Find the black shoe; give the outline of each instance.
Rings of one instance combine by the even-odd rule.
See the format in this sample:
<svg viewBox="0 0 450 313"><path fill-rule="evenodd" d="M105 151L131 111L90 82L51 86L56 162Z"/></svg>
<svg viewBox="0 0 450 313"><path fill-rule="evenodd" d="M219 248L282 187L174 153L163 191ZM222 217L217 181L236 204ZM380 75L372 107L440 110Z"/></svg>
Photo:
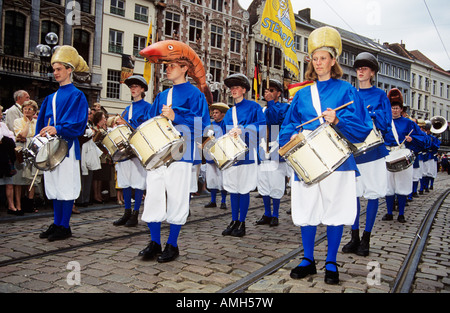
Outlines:
<svg viewBox="0 0 450 313"><path fill-rule="evenodd" d="M164 251L162 253L157 259L158 262L161 263L169 262L175 260L179 255L179 251L178 247L175 247L170 244L166 244Z"/></svg>
<svg viewBox="0 0 450 313"><path fill-rule="evenodd" d="M221 209L225 209L226 211L227 207L226 203L221 203L220 208Z"/></svg>
<svg viewBox="0 0 450 313"><path fill-rule="evenodd" d="M371 233L366 231L364 231L362 236L360 244L356 252L357 255L362 256L367 256L369 255L370 243L370 239Z"/></svg>
<svg viewBox="0 0 450 313"><path fill-rule="evenodd" d="M279 225L279 221L277 217L272 217L270 221L270 222L269 226L272 227L277 226Z"/></svg>
<svg viewBox="0 0 450 313"><path fill-rule="evenodd" d="M147 247L140 251L138 255L138 256L142 256L142 259L145 260L150 260L155 258L156 256L161 254L162 252L162 250L161 245L151 240Z"/></svg>
<svg viewBox="0 0 450 313"><path fill-rule="evenodd" d="M54 224L51 224L46 231L40 233L39 238L43 238L42 239L50 237L48 236L52 234L56 231L56 230L58 226Z"/></svg>
<svg viewBox="0 0 450 313"><path fill-rule="evenodd" d="M222 233L223 237L224 236L230 235L233 230L237 225L235 225L239 222L237 221L232 221L228 226Z"/></svg>
<svg viewBox="0 0 450 313"><path fill-rule="evenodd" d="M325 270L325 276L324 280L326 284L329 284L334 285L339 284L339 275L337 267L338 267L338 264L334 262L330 262L330 261L325 263L325 267L328 264L334 264L336 267L336 271L330 271L326 269Z"/></svg>
<svg viewBox="0 0 450 313"><path fill-rule="evenodd" d="M406 219L405 219L404 215L399 215L397 219L398 222L402 223L406 223Z"/></svg>
<svg viewBox="0 0 450 313"><path fill-rule="evenodd" d="M128 221L131 216L131 209L125 209L123 216L117 220L113 222L114 227L115 226L118 226L125 225L127 221Z"/></svg>
<svg viewBox="0 0 450 313"><path fill-rule="evenodd" d="M359 231L359 229L353 230L352 228L351 233L351 240L347 244L343 246L342 251L344 253L356 253L360 244Z"/></svg>
<svg viewBox="0 0 450 313"><path fill-rule="evenodd" d="M382 217L383 222L384 221L389 221L393 220L393 215L388 213L386 214Z"/></svg>
<svg viewBox="0 0 450 313"><path fill-rule="evenodd" d="M138 220L139 210L133 210L130 217L126 222L124 226L129 227L134 227L138 225Z"/></svg>
<svg viewBox="0 0 450 313"><path fill-rule="evenodd" d="M415 191L412 195L413 198L419 197L418 193L416 192Z"/></svg>
<svg viewBox="0 0 450 313"><path fill-rule="evenodd" d="M62 226L55 226L57 227L56 231L48 236L48 240L52 242L53 241L59 240L63 240L68 238L72 236L72 233L70 227L68 228L66 228Z"/></svg>
<svg viewBox="0 0 450 313"><path fill-rule="evenodd" d="M265 215L264 215L254 224L259 225L261 225L270 224L271 220L271 217L269 217Z"/></svg>
<svg viewBox="0 0 450 313"><path fill-rule="evenodd" d="M301 258L303 259L309 262L310 262L310 264L306 266L298 266L291 270L290 277L294 279L300 279L305 277L309 275L312 275L317 273L316 267L314 261L307 258Z"/></svg>
<svg viewBox="0 0 450 313"><path fill-rule="evenodd" d="M203 207L207 208L210 208L217 207L216 202L210 202Z"/></svg>
<svg viewBox="0 0 450 313"><path fill-rule="evenodd" d="M243 222L237 221L238 225L233 229L230 235L236 237L243 237L245 235L246 231L245 226L245 222Z"/></svg>

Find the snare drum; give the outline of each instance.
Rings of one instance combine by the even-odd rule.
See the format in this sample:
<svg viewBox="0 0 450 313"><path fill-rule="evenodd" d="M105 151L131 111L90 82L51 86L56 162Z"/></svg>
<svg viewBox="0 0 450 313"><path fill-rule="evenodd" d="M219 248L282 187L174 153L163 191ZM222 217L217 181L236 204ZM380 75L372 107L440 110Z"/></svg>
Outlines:
<svg viewBox="0 0 450 313"><path fill-rule="evenodd" d="M301 133L279 150L279 154L286 160L287 164L293 168L296 173L306 184L310 185L320 181L329 175L349 158L352 154L355 148L345 137L338 132L334 126L328 123L323 123L317 129L305 136Z"/></svg>
<svg viewBox="0 0 450 313"><path fill-rule="evenodd" d="M209 141L205 144L204 149L211 157L214 161L220 170L224 170L232 166L245 156L248 151L248 148L244 141L238 136L227 134L217 139L211 137Z"/></svg>
<svg viewBox="0 0 450 313"><path fill-rule="evenodd" d="M385 158L387 170L391 172L398 172L406 169L410 167L414 163L415 157L414 153L410 150L406 148L400 148L398 149L392 150L390 151L388 156Z"/></svg>
<svg viewBox="0 0 450 313"><path fill-rule="evenodd" d="M56 168L65 158L68 152L68 145L67 141L58 136L42 136L38 135L33 138L26 149L24 149L24 156L33 163L36 168L43 171L50 171Z"/></svg>
<svg viewBox="0 0 450 313"><path fill-rule="evenodd" d="M133 156L133 152L128 142L128 139L132 132L128 126L124 125L119 125L108 131L108 132L101 142L103 146L107 149L113 161L116 162L128 159Z"/></svg>
<svg viewBox="0 0 450 313"><path fill-rule="evenodd" d="M360 143L356 143L354 144L357 149L355 153L354 154L355 157L365 153L385 143L382 135L380 131L374 127L367 137L364 142Z"/></svg>
<svg viewBox="0 0 450 313"><path fill-rule="evenodd" d="M170 120L162 116L157 116L145 122L133 131L128 140L133 152L137 155L140 160L142 165L148 170L155 169L163 165L168 165L174 161L181 159L184 152L184 140L180 133L175 128Z"/></svg>

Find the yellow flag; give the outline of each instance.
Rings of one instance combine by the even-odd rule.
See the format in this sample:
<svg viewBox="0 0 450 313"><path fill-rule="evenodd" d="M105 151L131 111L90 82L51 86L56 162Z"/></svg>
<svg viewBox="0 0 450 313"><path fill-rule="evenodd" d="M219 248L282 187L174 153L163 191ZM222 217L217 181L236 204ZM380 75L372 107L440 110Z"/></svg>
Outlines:
<svg viewBox="0 0 450 313"><path fill-rule="evenodd" d="M145 80L149 83L151 78L151 70L152 66L150 62L146 59L145 58L145 63L143 76ZM152 44L152 24L150 23L147 40L146 42L146 46L148 46Z"/></svg>
<svg viewBox="0 0 450 313"><path fill-rule="evenodd" d="M266 0L265 8L264 9L261 20L261 35L264 39L277 46L280 47L284 54L285 62L285 67L297 77L299 76L298 60L295 48L295 37L294 37L296 29L295 18L290 0Z"/></svg>

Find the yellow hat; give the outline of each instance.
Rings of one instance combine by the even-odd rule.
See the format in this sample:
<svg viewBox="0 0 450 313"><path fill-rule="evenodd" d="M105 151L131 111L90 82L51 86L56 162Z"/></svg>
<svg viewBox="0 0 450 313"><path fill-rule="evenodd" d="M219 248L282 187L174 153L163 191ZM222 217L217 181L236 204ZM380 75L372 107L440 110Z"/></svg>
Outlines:
<svg viewBox="0 0 450 313"><path fill-rule="evenodd" d="M335 59L336 58L339 57L342 52L342 44L341 37L338 31L333 28L328 26L324 26L314 30L310 35L308 39L308 52L311 58L315 51L320 50L325 50L331 53Z"/></svg>
<svg viewBox="0 0 450 313"><path fill-rule="evenodd" d="M226 113L228 111L229 107L227 104L220 102L216 103L215 103L210 106L211 111L212 110L216 109L223 113Z"/></svg>
<svg viewBox="0 0 450 313"><path fill-rule="evenodd" d="M51 60L51 64L58 63L63 63L68 65L73 68L74 72L85 72L89 71L89 67L83 57L79 55L76 49L71 46L65 45L57 48L53 54Z"/></svg>

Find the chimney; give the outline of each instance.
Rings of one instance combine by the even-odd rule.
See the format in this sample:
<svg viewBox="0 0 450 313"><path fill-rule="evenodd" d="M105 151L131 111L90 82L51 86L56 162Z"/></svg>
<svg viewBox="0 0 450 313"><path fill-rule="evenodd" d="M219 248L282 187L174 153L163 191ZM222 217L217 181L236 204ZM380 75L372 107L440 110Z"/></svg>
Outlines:
<svg viewBox="0 0 450 313"><path fill-rule="evenodd" d="M389 48L389 42L384 42L383 45L384 48Z"/></svg>
<svg viewBox="0 0 450 313"><path fill-rule="evenodd" d="M306 8L304 9L299 11L298 13L299 17L305 20L309 23L311 23L311 10L310 8Z"/></svg>

